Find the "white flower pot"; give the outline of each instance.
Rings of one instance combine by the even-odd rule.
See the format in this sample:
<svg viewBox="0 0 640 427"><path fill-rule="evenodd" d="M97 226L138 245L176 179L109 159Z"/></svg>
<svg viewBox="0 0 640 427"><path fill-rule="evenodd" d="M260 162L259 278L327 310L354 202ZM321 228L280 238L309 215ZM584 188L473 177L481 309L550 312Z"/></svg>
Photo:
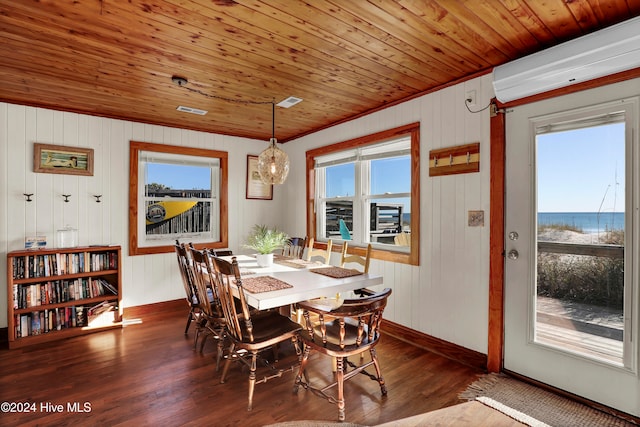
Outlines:
<svg viewBox="0 0 640 427"><path fill-rule="evenodd" d="M269 253L271 254L258 254L256 255L257 263L259 267L270 267L273 263L273 253Z"/></svg>

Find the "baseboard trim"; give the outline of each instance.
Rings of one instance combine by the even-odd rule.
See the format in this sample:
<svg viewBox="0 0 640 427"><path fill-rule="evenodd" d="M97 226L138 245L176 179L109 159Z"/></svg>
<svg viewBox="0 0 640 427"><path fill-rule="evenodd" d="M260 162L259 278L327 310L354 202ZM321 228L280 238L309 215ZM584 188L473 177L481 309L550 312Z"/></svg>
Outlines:
<svg viewBox="0 0 640 427"><path fill-rule="evenodd" d="M440 339L390 321L384 320L382 328L383 333L418 347L459 362L463 364L486 372L487 368L487 355L475 351Z"/></svg>

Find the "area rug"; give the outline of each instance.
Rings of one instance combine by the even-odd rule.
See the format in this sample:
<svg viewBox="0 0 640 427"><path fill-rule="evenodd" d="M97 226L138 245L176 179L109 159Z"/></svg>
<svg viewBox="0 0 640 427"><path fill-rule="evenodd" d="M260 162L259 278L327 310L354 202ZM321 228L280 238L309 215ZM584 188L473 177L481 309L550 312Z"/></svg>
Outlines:
<svg viewBox="0 0 640 427"><path fill-rule="evenodd" d="M319 421L316 420L302 420L298 421L288 421L271 424L262 427L365 427L358 424L354 424L346 422Z"/></svg>
<svg viewBox="0 0 640 427"><path fill-rule="evenodd" d="M615 416L603 412L572 400L515 379L503 374L488 374L471 384L459 397L464 400L477 400L499 411L524 424L535 427L628 427L636 425Z"/></svg>

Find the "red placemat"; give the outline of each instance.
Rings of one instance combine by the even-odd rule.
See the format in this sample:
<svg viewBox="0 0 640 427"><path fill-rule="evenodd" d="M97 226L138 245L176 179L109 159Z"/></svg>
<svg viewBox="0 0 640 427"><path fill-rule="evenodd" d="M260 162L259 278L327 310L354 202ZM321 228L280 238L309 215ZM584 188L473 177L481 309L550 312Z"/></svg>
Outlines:
<svg viewBox="0 0 640 427"><path fill-rule="evenodd" d="M257 293L266 292L284 289L293 287L293 286L285 282L275 278L268 276L260 276L256 277L250 277L242 280L242 285L245 291L252 293Z"/></svg>
<svg viewBox="0 0 640 427"><path fill-rule="evenodd" d="M324 267L320 268L310 269L310 271L327 276L334 278L342 278L356 276L364 273L354 269L348 269L340 267Z"/></svg>

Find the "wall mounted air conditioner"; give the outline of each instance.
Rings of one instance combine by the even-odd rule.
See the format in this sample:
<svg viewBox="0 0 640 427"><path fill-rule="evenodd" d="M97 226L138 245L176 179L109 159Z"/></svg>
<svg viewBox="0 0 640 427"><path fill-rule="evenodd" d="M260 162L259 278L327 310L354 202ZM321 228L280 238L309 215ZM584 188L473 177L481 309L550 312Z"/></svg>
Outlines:
<svg viewBox="0 0 640 427"><path fill-rule="evenodd" d="M493 73L493 84L496 98L503 103L623 71L640 67L640 16L615 25L494 68Z"/></svg>

